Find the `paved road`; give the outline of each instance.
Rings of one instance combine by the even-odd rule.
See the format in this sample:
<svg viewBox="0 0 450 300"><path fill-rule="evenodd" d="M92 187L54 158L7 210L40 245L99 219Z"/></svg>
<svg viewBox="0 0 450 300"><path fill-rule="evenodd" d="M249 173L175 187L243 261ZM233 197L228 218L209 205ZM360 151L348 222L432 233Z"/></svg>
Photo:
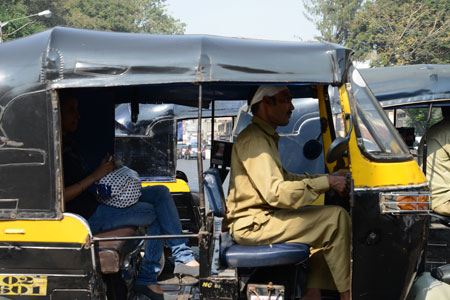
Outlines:
<svg viewBox="0 0 450 300"><path fill-rule="evenodd" d="M198 181L197 160L192 160L178 159L177 162L177 170L183 171L187 175L188 179L188 185L191 191L194 192L199 192ZM210 160L203 160L203 171L205 171L209 168L210 164ZM227 194L228 190L228 179L227 177L223 186L225 194Z"/></svg>
<svg viewBox="0 0 450 300"><path fill-rule="evenodd" d="M182 159L178 159L177 162L177 170L183 171L187 175L188 179L188 183L190 190L194 192L198 192L199 188L198 187L198 176L197 161L196 159L188 160ZM210 160L203 160L203 168L205 172L208 169L210 164Z"/></svg>

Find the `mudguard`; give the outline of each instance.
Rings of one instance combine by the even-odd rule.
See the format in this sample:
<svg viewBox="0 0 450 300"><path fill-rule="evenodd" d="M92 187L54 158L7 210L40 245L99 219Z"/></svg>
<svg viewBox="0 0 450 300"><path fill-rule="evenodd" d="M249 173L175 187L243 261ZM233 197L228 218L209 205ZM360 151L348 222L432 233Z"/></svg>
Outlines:
<svg viewBox="0 0 450 300"><path fill-rule="evenodd" d="M408 295L407 300L450 300L450 285L436 279L432 277L429 272L425 272L420 275L414 283Z"/></svg>
<svg viewBox="0 0 450 300"><path fill-rule="evenodd" d="M431 275L435 278L448 284L450 284L450 264L446 264L448 265L443 265L436 268L431 271Z"/></svg>

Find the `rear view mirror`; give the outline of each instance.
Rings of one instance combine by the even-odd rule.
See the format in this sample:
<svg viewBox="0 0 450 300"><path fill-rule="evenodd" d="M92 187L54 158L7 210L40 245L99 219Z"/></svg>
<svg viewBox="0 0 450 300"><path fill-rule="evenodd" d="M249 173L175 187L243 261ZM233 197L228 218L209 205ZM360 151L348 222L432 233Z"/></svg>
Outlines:
<svg viewBox="0 0 450 300"><path fill-rule="evenodd" d="M328 163L331 163L335 161L340 157L343 155L346 150L347 149L353 127L353 122L352 115L348 113L349 122L350 126L349 130L347 134L344 138L340 137L336 138L331 144L326 157Z"/></svg>

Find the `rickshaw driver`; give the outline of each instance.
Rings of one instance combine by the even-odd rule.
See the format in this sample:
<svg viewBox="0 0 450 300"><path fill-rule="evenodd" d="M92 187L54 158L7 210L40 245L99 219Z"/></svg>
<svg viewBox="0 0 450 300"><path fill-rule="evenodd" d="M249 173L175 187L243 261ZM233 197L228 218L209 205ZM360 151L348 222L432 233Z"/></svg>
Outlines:
<svg viewBox="0 0 450 300"><path fill-rule="evenodd" d="M260 86L249 103L253 114L252 123L238 135L232 149L230 187L227 203L227 224L234 239L237 243L245 245L260 245L276 243L293 242L305 243L316 249L322 250L313 255L309 261L307 291L302 299L320 299L321 295L320 289L339 290L341 299L350 299L350 219L347 211L337 206L309 206L319 195L331 189L342 195L348 194L349 185L344 172L339 172L328 175L300 175L287 172L281 164L277 145L279 137L275 130L279 126L287 125L294 108L290 92L286 86Z"/></svg>
<svg viewBox="0 0 450 300"><path fill-rule="evenodd" d="M441 215L450 216L450 107L446 106L441 106L442 112L443 120L433 125L429 130L426 138L427 140L427 153L426 176L431 184L431 199L433 211Z"/></svg>
<svg viewBox="0 0 450 300"><path fill-rule="evenodd" d="M63 140L64 193L64 199L66 203L67 211L79 214L87 219L93 234L126 226L148 226L148 235L172 234L182 234L182 229L178 214L172 197L168 189L164 186L143 187L141 197L137 203L127 208L115 208L98 203L94 195L88 192L87 188L106 175L114 170L114 160L108 160L108 154L92 173L77 149L71 134L76 131L80 115L78 111L78 100L75 94L69 91L60 91L61 105L61 124ZM145 247L145 255L136 281L135 290L144 294L152 300L164 300L163 291L157 281L157 275L161 267L159 262L164 246L164 241L160 239L146 240ZM192 251L186 244L187 239L167 239L166 244L172 249L172 254L175 258L175 268L174 273L178 273L198 277L199 265L195 259Z"/></svg>

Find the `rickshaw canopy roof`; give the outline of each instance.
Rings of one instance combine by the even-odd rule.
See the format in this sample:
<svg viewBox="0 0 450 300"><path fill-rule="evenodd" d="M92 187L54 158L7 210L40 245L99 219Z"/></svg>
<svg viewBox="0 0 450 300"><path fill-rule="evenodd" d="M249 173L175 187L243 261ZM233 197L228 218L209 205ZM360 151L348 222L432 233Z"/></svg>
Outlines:
<svg viewBox="0 0 450 300"><path fill-rule="evenodd" d="M146 94L159 96L158 89L147 90L142 86L169 85L171 89L164 88L160 95L168 100L175 99L197 100L197 84L202 83L205 91L203 97L207 100L245 99L249 90L236 87L264 83L271 84L280 83L293 85L322 84L340 85L345 81L351 50L335 44L312 42L312 43L272 41L202 35L160 35L106 32L70 28L56 27L50 30L0 45L1 70L0 75L0 104L22 93L44 89L90 87L125 87L140 86L138 93L143 99ZM145 98L139 102L146 102ZM301 90L297 94L305 92Z"/></svg>
<svg viewBox="0 0 450 300"><path fill-rule="evenodd" d="M418 106L423 106L433 102L441 102L450 100L450 64L436 65L427 65L421 64L419 65L412 65L361 69L359 70L377 99L383 107L387 107Z"/></svg>

